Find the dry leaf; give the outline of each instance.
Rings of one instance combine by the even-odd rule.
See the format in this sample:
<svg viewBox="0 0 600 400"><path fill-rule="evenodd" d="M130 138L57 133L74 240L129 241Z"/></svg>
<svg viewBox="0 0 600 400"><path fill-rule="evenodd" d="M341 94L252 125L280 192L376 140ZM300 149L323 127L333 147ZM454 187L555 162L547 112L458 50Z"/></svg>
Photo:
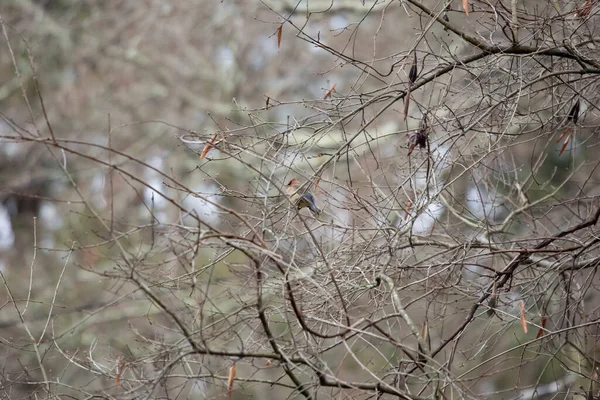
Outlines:
<svg viewBox="0 0 600 400"><path fill-rule="evenodd" d="M524 332L526 335L528 331L527 326L527 322L525 314L525 306L523 300L520 300L520 321Z"/></svg>
<svg viewBox="0 0 600 400"><path fill-rule="evenodd" d="M427 347L428 352L429 351L431 347L430 341L430 334L428 324L425 320L421 331L421 336L424 343Z"/></svg>
<svg viewBox="0 0 600 400"><path fill-rule="evenodd" d="M560 153L559 151L559 156L563 153L570 140L572 136L573 132L571 132L567 137L561 148Z"/></svg>
<svg viewBox="0 0 600 400"><path fill-rule="evenodd" d="M332 84L334 85L329 86L331 87L326 91L324 98L325 99L327 99L332 93L336 86L336 83Z"/></svg>
<svg viewBox="0 0 600 400"><path fill-rule="evenodd" d="M404 219L406 221L408 219L410 210L411 210L412 205L412 201L410 199L407 203L407 206Z"/></svg>
<svg viewBox="0 0 600 400"><path fill-rule="evenodd" d="M407 155L410 156L417 145L422 149L427 148L428 129L426 120L421 121L421 127L416 131L411 132L407 133L409 146L409 151Z"/></svg>
<svg viewBox="0 0 600 400"><path fill-rule="evenodd" d="M268 110L269 106L270 98L271 97L267 96L266 101L266 110Z"/></svg>
<svg viewBox="0 0 600 400"><path fill-rule="evenodd" d="M217 136L217 134L216 134L212 136L206 144L200 156L200 160L201 160L206 157L207 154L212 147L212 145Z"/></svg>
<svg viewBox="0 0 600 400"><path fill-rule="evenodd" d="M557 143L559 143L563 138L566 134L568 132L572 129L570 128L566 128L566 129L559 137L556 142Z"/></svg>
<svg viewBox="0 0 600 400"><path fill-rule="evenodd" d="M407 118L408 111L409 107L410 97L411 90L410 85L407 91L405 99L404 116L404 120L408 119Z"/></svg>
<svg viewBox="0 0 600 400"><path fill-rule="evenodd" d="M117 390L118 389L120 388L121 377L124 370L125 365L125 361L124 360L120 360L117 367L117 373L115 377L115 382Z"/></svg>
<svg viewBox="0 0 600 400"><path fill-rule="evenodd" d="M543 335L545 326L546 325L547 317L544 315L542 315L541 318L541 327L538 331L537 336L536 334L536 339L540 338Z"/></svg>
<svg viewBox="0 0 600 400"><path fill-rule="evenodd" d="M408 150L407 156L410 156L414 150L416 146L416 143L411 143L409 148L409 152Z"/></svg>
<svg viewBox="0 0 600 400"><path fill-rule="evenodd" d="M418 344L418 360L420 363L424 363L427 361L426 357L426 353L430 353L429 352L431 348L429 330L427 322L425 320L421 332L421 339ZM422 343L428 348L424 349L420 343Z"/></svg>
<svg viewBox="0 0 600 400"><path fill-rule="evenodd" d="M236 373L236 365L237 364L233 363L229 370L229 374L227 388L227 397L230 398L231 396L234 381Z"/></svg>
<svg viewBox="0 0 600 400"><path fill-rule="evenodd" d="M589 15L593 5L593 0L586 0L581 7L576 10L576 15L580 17L585 17Z"/></svg>
<svg viewBox="0 0 600 400"><path fill-rule="evenodd" d="M466 15L469 16L469 15L468 6L469 8L468 0L462 0L462 5Z"/></svg>
<svg viewBox="0 0 600 400"><path fill-rule="evenodd" d="M316 194L318 187L318 186L320 182L320 177L317 177L314 184L314 191Z"/></svg>
<svg viewBox="0 0 600 400"><path fill-rule="evenodd" d="M280 47L282 35L282 32L283 24L281 24L277 30L277 44L278 50Z"/></svg>
<svg viewBox="0 0 600 400"><path fill-rule="evenodd" d="M265 366L267 366L267 367L271 365L272 364L272 360L268 360L265 362Z"/></svg>

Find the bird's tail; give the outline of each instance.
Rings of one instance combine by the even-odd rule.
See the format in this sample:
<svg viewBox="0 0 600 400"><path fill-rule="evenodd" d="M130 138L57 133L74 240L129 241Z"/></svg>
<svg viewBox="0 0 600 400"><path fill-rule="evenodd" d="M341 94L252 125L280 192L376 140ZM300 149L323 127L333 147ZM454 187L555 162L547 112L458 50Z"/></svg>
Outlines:
<svg viewBox="0 0 600 400"><path fill-rule="evenodd" d="M321 212L314 203L309 203L309 208L315 217L316 218L318 218L320 216Z"/></svg>

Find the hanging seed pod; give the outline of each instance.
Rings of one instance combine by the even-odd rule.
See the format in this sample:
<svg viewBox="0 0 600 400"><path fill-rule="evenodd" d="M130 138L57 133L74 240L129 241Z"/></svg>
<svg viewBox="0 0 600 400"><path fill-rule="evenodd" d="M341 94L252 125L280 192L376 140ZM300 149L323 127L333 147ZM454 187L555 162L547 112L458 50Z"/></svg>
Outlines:
<svg viewBox="0 0 600 400"><path fill-rule="evenodd" d="M410 100L411 89L411 85L416 81L418 73L417 68L417 59L416 52L413 52L414 59L408 73L409 83L408 89L405 97L404 114L404 120L406 120L408 112Z"/></svg>
<svg viewBox="0 0 600 400"><path fill-rule="evenodd" d="M577 124L578 118L579 118L580 108L580 99L578 99L572 107L567 118L568 120L573 122L573 124Z"/></svg>
<svg viewBox="0 0 600 400"><path fill-rule="evenodd" d="M536 336L536 340L537 339L544 335L544 330L546 325L547 319L547 315L546 317L545 313L542 313L540 317L540 327Z"/></svg>
<svg viewBox="0 0 600 400"><path fill-rule="evenodd" d="M410 68L408 76L410 84L414 83L416 81L418 73L417 68L417 59L416 52L413 52L414 59Z"/></svg>

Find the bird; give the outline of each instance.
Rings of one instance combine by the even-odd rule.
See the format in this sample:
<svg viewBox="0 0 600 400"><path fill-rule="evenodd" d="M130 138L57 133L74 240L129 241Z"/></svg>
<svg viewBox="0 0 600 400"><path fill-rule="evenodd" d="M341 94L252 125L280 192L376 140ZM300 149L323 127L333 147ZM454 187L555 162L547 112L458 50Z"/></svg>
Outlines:
<svg viewBox="0 0 600 400"><path fill-rule="evenodd" d="M307 192L303 194L298 193L298 190L301 186L299 181L294 177L288 182L287 186L286 191L292 203L296 206L298 210L308 207L316 219L320 216L321 212L316 204L315 196L311 192Z"/></svg>

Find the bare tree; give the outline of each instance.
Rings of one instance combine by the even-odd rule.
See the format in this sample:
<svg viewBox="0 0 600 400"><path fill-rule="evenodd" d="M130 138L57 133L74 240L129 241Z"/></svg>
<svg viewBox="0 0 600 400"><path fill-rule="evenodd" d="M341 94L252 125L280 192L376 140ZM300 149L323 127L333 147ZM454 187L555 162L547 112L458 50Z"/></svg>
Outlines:
<svg viewBox="0 0 600 400"><path fill-rule="evenodd" d="M97 398L353 398L448 399L597 398L598 394L598 221L600 214L597 146L599 62L596 2L444 1L304 1L224 2L207 6L183 2L66 2L10 1L0 9L3 42L0 75L8 77L0 88L2 203L0 210L0 275L5 299L0 325L6 360L1 371L4 397Z"/></svg>

